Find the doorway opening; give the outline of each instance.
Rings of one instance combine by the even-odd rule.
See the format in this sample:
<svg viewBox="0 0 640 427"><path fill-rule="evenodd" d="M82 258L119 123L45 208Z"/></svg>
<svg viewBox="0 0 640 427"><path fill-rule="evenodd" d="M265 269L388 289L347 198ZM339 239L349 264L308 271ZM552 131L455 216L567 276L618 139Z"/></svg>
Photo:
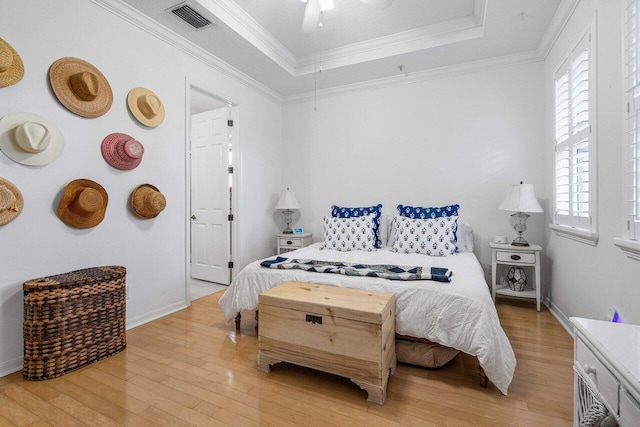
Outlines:
<svg viewBox="0 0 640 427"><path fill-rule="evenodd" d="M234 164L238 156L233 154L237 147L236 128L237 130L236 106L232 101L225 99L202 87L193 83L188 83L187 92L187 200L187 280L186 299L189 304L191 300L225 288L231 282L233 265L233 241L236 234L233 220L235 199L234 194L237 190L237 183L233 180Z"/></svg>

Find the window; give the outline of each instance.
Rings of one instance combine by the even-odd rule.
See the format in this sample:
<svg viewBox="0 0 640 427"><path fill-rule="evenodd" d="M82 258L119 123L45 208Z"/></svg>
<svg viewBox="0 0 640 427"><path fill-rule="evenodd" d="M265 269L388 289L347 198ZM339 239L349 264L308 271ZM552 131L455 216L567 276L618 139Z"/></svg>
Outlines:
<svg viewBox="0 0 640 427"><path fill-rule="evenodd" d="M624 160L624 191L625 213L627 220L628 237L633 240L640 240L640 198L637 193L640 189L638 169L640 159L639 155L640 141L639 127L640 113L640 46L639 42L640 34L638 9L640 1L636 0L627 0L625 40L626 81L624 86L627 94L627 108L628 114L626 122L626 128L623 152Z"/></svg>
<svg viewBox="0 0 640 427"><path fill-rule="evenodd" d="M597 237L595 233L595 195L596 191L595 170L595 134L594 130L595 116L595 77L594 44L590 30L581 39L555 73L554 78L555 134L555 200L554 230L565 233L570 228L576 230L581 239L585 238L595 244Z"/></svg>
<svg viewBox="0 0 640 427"><path fill-rule="evenodd" d="M626 108L627 116L624 122L623 156L624 166L623 171L624 177L623 188L624 211L626 218L626 231L622 238L614 238L614 243L631 259L640 260L640 175L638 170L640 159L639 155L640 145L639 125L640 113L640 48L639 44L640 36L639 22L640 18L639 14L640 0L626 0L626 20L624 29L625 49L625 79L623 87L626 92Z"/></svg>

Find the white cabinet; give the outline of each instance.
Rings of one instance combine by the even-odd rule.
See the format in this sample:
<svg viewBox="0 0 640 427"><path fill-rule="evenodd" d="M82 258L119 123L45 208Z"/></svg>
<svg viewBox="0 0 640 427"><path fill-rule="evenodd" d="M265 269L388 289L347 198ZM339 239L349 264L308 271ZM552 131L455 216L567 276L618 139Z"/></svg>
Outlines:
<svg viewBox="0 0 640 427"><path fill-rule="evenodd" d="M276 235L277 241L277 253L278 255L298 249L310 245L312 242L312 233L299 233L287 234L281 233Z"/></svg>
<svg viewBox="0 0 640 427"><path fill-rule="evenodd" d="M492 250L492 275L491 282L492 297L495 302L496 294L512 297L535 299L538 312L540 310L540 254L542 250L541 246L533 244L529 246L515 246L508 244L500 244L491 242L490 246ZM499 264L505 266L505 268L518 267L527 267L534 276L531 280L527 277L527 285L525 289L519 291L510 289L507 285L500 284L498 277L498 268Z"/></svg>
<svg viewBox="0 0 640 427"><path fill-rule="evenodd" d="M574 384L574 425L578 426L587 420L607 420L603 425L640 426L640 326L578 318L570 318L575 327L574 364L575 379Z"/></svg>

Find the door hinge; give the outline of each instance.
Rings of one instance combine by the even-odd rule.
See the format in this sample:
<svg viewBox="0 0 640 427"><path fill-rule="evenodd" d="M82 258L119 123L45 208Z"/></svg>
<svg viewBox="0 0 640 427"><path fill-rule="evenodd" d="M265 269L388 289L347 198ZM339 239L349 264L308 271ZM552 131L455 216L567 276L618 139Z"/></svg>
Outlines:
<svg viewBox="0 0 640 427"><path fill-rule="evenodd" d="M234 173L234 169L233 166L229 166L228 168L228 172L229 174L233 174Z"/></svg>
<svg viewBox="0 0 640 427"><path fill-rule="evenodd" d="M228 214L228 221L233 221L234 219L234 215L232 214Z"/></svg>
<svg viewBox="0 0 640 427"><path fill-rule="evenodd" d="M234 263L233 261L229 261L228 264L228 268L234 268Z"/></svg>
<svg viewBox="0 0 640 427"><path fill-rule="evenodd" d="M235 122L231 119L227 121L228 125L228 127L233 127L234 123Z"/></svg>

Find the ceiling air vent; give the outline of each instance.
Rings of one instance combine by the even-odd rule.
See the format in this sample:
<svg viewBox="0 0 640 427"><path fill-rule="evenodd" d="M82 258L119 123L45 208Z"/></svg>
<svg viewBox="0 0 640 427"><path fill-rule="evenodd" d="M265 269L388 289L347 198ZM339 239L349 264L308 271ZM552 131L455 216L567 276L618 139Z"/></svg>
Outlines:
<svg viewBox="0 0 640 427"><path fill-rule="evenodd" d="M202 28L211 24L211 21L206 18L185 3L183 3L170 9L171 12L190 25L195 28L198 29Z"/></svg>

